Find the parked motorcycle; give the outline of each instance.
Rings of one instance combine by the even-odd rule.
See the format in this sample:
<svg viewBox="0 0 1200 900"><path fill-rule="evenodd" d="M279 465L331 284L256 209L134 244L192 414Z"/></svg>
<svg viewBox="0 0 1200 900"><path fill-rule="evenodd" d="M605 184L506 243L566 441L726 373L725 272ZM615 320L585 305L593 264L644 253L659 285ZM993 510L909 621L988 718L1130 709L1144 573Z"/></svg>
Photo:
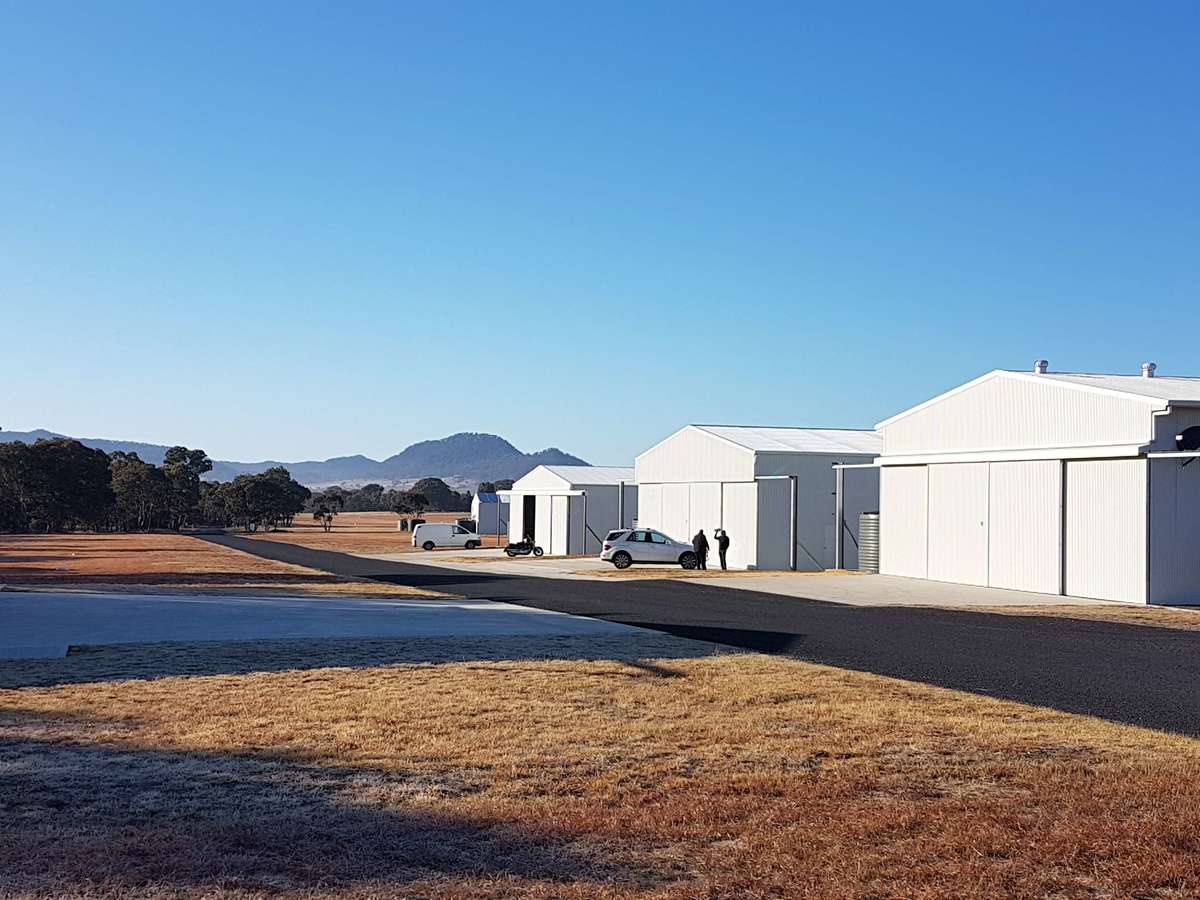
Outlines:
<svg viewBox="0 0 1200 900"><path fill-rule="evenodd" d="M541 557L544 553L543 549L529 540L523 540L519 542L508 544L505 549L506 554L511 558L521 555L532 555L536 557Z"/></svg>

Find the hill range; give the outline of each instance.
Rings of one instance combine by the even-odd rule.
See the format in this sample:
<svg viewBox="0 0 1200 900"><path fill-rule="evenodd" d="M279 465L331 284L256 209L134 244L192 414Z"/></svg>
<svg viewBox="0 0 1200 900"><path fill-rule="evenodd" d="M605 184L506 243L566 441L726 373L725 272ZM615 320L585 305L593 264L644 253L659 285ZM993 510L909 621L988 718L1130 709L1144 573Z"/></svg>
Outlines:
<svg viewBox="0 0 1200 900"><path fill-rule="evenodd" d="M381 461L360 455L290 462L270 460L251 462L213 460L213 470L205 475L206 480L227 481L241 474L254 474L279 465L285 466L296 480L310 487L322 487L335 484L351 486L374 482L390 486L404 485L422 477L438 477L457 487L474 487L477 482L519 478L538 465L587 465L583 460L556 448L549 448L533 453L524 453L503 438L492 434L464 432L441 439L418 442ZM85 445L109 453L116 451L135 452L145 461L160 465L168 445L91 438L75 438ZM0 431L0 443L17 441L32 443L39 439L71 437L42 429L26 432Z"/></svg>

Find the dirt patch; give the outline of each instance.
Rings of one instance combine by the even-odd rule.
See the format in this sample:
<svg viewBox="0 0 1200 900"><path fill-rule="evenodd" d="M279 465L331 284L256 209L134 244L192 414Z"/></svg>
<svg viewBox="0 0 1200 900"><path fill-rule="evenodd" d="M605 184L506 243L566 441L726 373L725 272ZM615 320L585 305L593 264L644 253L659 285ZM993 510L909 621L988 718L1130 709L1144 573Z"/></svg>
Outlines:
<svg viewBox="0 0 1200 900"><path fill-rule="evenodd" d="M302 595L437 596L430 591L337 576L295 565L269 560L180 534L85 535L0 535L0 584L16 587L81 588L126 592L155 592L172 591L217 594L289 593Z"/></svg>
<svg viewBox="0 0 1200 900"><path fill-rule="evenodd" d="M342 513L335 518L332 530L327 533L318 523L299 515L292 526L281 531L243 535L254 539L288 543L315 549L349 553L382 554L424 552L411 545L411 532L400 532L397 527L400 517L390 512L369 512L365 513ZM468 518L470 513L428 513L423 516L429 522L455 522L460 518ZM507 537L501 537L497 545L497 536L485 535L480 538L485 547L504 546Z"/></svg>

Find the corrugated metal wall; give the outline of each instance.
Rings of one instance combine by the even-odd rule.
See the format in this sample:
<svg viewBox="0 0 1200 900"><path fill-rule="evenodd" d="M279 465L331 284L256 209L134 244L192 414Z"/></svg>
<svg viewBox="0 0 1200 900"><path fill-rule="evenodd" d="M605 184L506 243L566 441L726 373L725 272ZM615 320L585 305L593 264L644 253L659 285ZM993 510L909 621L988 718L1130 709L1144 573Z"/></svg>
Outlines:
<svg viewBox="0 0 1200 900"><path fill-rule="evenodd" d="M636 519L639 526L653 528L661 530L662 512L662 485L656 484L638 484L638 507Z"/></svg>
<svg viewBox="0 0 1200 900"><path fill-rule="evenodd" d="M757 548L757 485L753 482L722 484L722 527L729 533L730 547L727 557L729 568L743 569L758 565Z"/></svg>
<svg viewBox="0 0 1200 900"><path fill-rule="evenodd" d="M757 483L758 504L757 527L757 568L789 570L790 562L789 542L791 535L790 515L791 511L791 480L785 478L762 480ZM802 554L797 563L800 570L814 570L822 567Z"/></svg>
<svg viewBox="0 0 1200 900"><path fill-rule="evenodd" d="M928 469L924 466L884 468L880 474L880 570L882 574L922 578L927 577L928 497Z"/></svg>
<svg viewBox="0 0 1200 900"><path fill-rule="evenodd" d="M1056 594L1061 592L1062 485L1060 461L994 462L990 467L989 510L989 583L992 587Z"/></svg>
<svg viewBox="0 0 1200 900"><path fill-rule="evenodd" d="M690 490L688 484L665 484L661 486L662 508L659 530L678 541L690 541L691 534L689 530Z"/></svg>
<svg viewBox="0 0 1200 900"><path fill-rule="evenodd" d="M697 430L685 428L637 458L635 464L636 482L653 484L691 482L749 481L753 479L754 454L712 435Z"/></svg>
<svg viewBox="0 0 1200 900"><path fill-rule="evenodd" d="M1149 603L1200 605L1200 459L1184 467L1182 458L1150 460L1150 562Z"/></svg>
<svg viewBox="0 0 1200 900"><path fill-rule="evenodd" d="M548 546L548 552L552 555L565 555L568 551L569 523L569 502L571 498L564 496L551 496L550 501L550 517L552 521ZM539 507L538 518L538 525L541 525L541 510ZM539 497L539 502L544 498Z"/></svg>
<svg viewBox="0 0 1200 900"><path fill-rule="evenodd" d="M721 485L717 483L697 483L690 485L688 539L700 529L704 529L712 544L712 537L717 528L721 527L722 503Z"/></svg>
<svg viewBox="0 0 1200 900"><path fill-rule="evenodd" d="M1066 592L1071 595L1092 598L1145 603L1147 598L1147 461L1143 459L1069 461L1066 465L1066 552L1065 556Z"/></svg>
<svg viewBox="0 0 1200 900"><path fill-rule="evenodd" d="M953 395L882 428L886 455L946 453L994 449L1017 449L1149 442L1152 427L1147 405L1141 401L1082 391L1051 382L998 377Z"/></svg>
<svg viewBox="0 0 1200 900"><path fill-rule="evenodd" d="M551 495L536 496L535 503L535 543L549 553L553 553L552 544L553 531Z"/></svg>
<svg viewBox="0 0 1200 900"><path fill-rule="evenodd" d="M510 542L516 543L523 539L524 519L524 495L512 495L509 506L508 538Z"/></svg>
<svg viewBox="0 0 1200 900"><path fill-rule="evenodd" d="M927 577L934 580L986 586L988 582L988 463L929 465L928 477L928 498Z"/></svg>

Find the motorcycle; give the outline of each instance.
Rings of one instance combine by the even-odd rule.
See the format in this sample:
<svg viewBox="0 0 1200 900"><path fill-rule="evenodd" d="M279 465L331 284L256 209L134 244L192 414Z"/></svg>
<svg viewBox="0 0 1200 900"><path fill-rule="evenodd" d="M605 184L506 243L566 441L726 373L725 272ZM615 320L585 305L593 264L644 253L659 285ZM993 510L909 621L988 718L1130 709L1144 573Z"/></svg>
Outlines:
<svg viewBox="0 0 1200 900"><path fill-rule="evenodd" d="M529 540L523 540L516 543L511 543L506 546L505 551L506 555L513 558L519 555L532 555L536 557L541 557L544 553L543 549Z"/></svg>

